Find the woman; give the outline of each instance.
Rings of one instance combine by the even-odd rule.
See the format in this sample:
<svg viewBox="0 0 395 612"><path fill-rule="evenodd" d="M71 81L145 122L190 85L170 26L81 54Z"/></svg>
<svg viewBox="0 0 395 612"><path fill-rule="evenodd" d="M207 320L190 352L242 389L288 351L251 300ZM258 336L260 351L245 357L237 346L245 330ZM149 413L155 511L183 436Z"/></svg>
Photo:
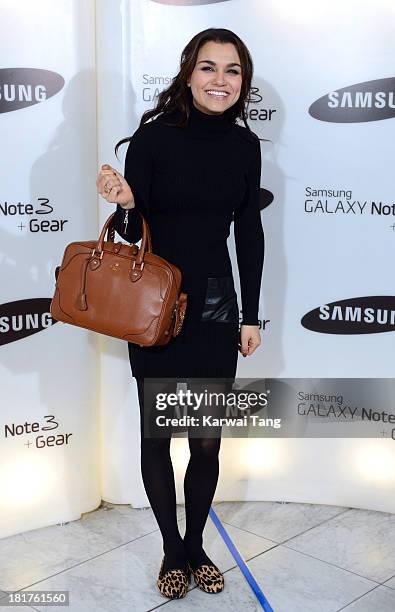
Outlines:
<svg viewBox="0 0 395 612"><path fill-rule="evenodd" d="M170 454L171 431L163 438L144 438L144 379L148 377L212 379L221 385L221 381L234 381L239 350L244 356L252 355L261 342L258 315L259 297L264 256L264 238L259 209L261 158L259 138L249 129L246 120L246 104L252 80L253 64L248 50L238 36L229 30L211 28L195 35L182 52L179 72L168 88L160 93L155 109L144 112L139 126L132 137L121 140L115 149L128 140L124 177L109 165L103 165L97 180L98 191L108 202L117 204L114 227L121 237L134 244L141 238L141 212L149 225L152 238L152 251L178 266L182 273L182 290L188 294L188 305L181 333L165 346L145 347L128 343L132 375L136 377L141 415L141 468L145 489L162 534L164 555L157 582L160 592L171 599L185 596L192 571L197 586L209 593L220 592L224 586L223 574L203 550L202 535L218 480L220 438L195 437L187 431L191 454L184 480L186 531L182 539L177 525L174 477ZM239 312L227 244L232 219L241 289L242 319L239 331ZM236 124L237 117L244 122L244 126Z"/></svg>

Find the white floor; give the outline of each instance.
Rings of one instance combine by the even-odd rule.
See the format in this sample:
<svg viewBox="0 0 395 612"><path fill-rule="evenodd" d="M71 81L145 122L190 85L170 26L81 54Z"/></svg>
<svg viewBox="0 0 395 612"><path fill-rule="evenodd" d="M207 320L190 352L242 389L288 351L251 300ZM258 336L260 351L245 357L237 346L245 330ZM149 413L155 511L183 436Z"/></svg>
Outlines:
<svg viewBox="0 0 395 612"><path fill-rule="evenodd" d="M49 612L68 609L73 612L144 612L158 609L184 611L260 611L261 607L209 517L204 534L204 545L208 554L225 574L225 590L219 594L206 594L196 587L192 578L191 588L184 599L171 601L161 595L155 586L162 556L161 537L151 509L133 509L128 506L103 503L100 508L67 525L34 530L0 540L0 605L6 591L21 590L69 590L70 606L28 607L0 606L0 610L41 610ZM253 574L275 612L395 612L395 515L340 507L306 504L267 502L218 502L213 507ZM185 527L183 506L178 506L178 513L181 535Z"/></svg>

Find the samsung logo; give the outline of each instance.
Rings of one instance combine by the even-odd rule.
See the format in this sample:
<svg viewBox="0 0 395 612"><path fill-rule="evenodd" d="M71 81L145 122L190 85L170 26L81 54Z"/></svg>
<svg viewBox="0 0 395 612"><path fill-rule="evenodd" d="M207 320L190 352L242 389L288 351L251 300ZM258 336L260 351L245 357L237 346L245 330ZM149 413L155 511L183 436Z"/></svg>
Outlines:
<svg viewBox="0 0 395 612"><path fill-rule="evenodd" d="M359 334L378 333L391 331L395 331L395 296L368 296L366 297L359 297L338 301L324 305L315 309L304 315L301 321L302 326L312 331L331 334Z"/></svg>
<svg viewBox="0 0 395 612"><path fill-rule="evenodd" d="M32 299L21 300L0 305L0 346L25 338L51 326L58 322L52 319L50 312L51 298L34 298Z"/></svg>
<svg viewBox="0 0 395 612"><path fill-rule="evenodd" d="M309 108L309 114L316 119L329 122L346 123L376 121L395 117L395 77L379 79L356 84L333 91L315 101Z"/></svg>
<svg viewBox="0 0 395 612"><path fill-rule="evenodd" d="M4 68L0 70L0 113L11 112L23 108L41 103L54 96L63 88L65 82L63 78L60 74L47 70L31 68Z"/></svg>

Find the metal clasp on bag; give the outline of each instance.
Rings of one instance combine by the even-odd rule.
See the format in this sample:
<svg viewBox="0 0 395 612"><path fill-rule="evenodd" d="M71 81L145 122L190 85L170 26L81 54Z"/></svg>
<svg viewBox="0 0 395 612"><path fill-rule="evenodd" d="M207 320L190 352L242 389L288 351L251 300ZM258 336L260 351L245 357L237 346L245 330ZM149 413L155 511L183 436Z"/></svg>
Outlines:
<svg viewBox="0 0 395 612"><path fill-rule="evenodd" d="M93 271L100 267L102 258L103 258L103 251L101 251L100 256L96 255L95 249L93 249L92 253L89 259L89 269Z"/></svg>
<svg viewBox="0 0 395 612"><path fill-rule="evenodd" d="M144 261L141 262L141 266L140 267L136 269L136 260L133 260L133 265L131 266L130 277L133 283L139 280L142 276L142 271L144 267Z"/></svg>
<svg viewBox="0 0 395 612"><path fill-rule="evenodd" d="M97 256L96 253L95 249L93 249L91 257L95 257ZM103 257L104 251L101 251L100 256L99 258L102 259Z"/></svg>

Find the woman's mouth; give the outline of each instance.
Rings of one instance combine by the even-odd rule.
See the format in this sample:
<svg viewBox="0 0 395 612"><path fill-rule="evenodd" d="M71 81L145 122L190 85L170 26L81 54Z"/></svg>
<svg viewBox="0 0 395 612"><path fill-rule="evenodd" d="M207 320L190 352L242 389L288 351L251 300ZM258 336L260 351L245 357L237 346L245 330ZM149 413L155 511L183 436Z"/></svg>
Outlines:
<svg viewBox="0 0 395 612"><path fill-rule="evenodd" d="M218 90L206 90L206 93L212 98L218 100L222 100L226 99L229 95L229 93L227 92L222 91Z"/></svg>

